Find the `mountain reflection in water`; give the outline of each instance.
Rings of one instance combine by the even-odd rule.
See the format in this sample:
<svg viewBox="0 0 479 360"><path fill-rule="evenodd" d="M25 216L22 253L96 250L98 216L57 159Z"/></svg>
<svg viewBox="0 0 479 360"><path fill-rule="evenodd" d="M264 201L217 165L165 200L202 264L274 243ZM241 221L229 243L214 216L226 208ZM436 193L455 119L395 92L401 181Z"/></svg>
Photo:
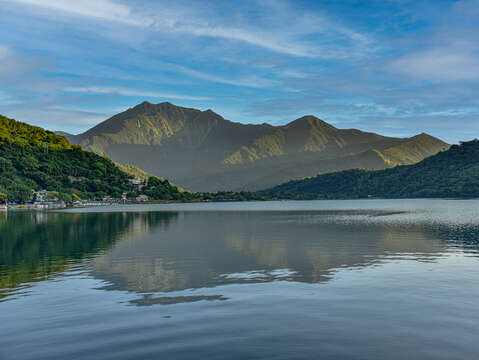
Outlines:
<svg viewBox="0 0 479 360"><path fill-rule="evenodd" d="M398 259L414 259L420 261L433 261L455 247L475 254L477 247L479 230L477 226L451 226L426 223L402 224L374 221L378 217L395 216L395 212L360 210L356 211L276 212L151 212L137 213L129 212L76 214L54 213L15 213L0 217L0 300L13 299L19 294L28 295L28 288L35 282L66 274L73 267L81 265L88 275L101 281L103 290L117 290L140 293L142 297L130 303L136 305L167 304L202 300L201 296L172 298L167 296L156 297L151 294L211 287L236 283L257 283L281 280L315 283L329 280L340 268L360 268ZM203 300L225 300L220 294Z"/></svg>

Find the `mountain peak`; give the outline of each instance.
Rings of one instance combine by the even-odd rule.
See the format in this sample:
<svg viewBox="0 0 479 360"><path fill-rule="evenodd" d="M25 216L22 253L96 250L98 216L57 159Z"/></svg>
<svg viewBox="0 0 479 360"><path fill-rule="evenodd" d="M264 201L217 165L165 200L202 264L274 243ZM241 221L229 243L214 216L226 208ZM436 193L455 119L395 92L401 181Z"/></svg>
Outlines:
<svg viewBox="0 0 479 360"><path fill-rule="evenodd" d="M422 132L414 136L412 137L414 138L430 138L434 137L424 132Z"/></svg>
<svg viewBox="0 0 479 360"><path fill-rule="evenodd" d="M125 111L122 113L115 115L116 116L120 115L121 114L138 114L147 111L153 107L155 105L147 101L144 101L138 104L133 107L129 108Z"/></svg>
<svg viewBox="0 0 479 360"><path fill-rule="evenodd" d="M223 117L212 110L210 109L208 109L202 112L205 115L219 119L223 119Z"/></svg>
<svg viewBox="0 0 479 360"><path fill-rule="evenodd" d="M320 119L315 116L311 115L305 115L291 122L286 125L285 126L289 128L295 128L302 129L306 127L332 131L337 130L334 126L330 124L325 121Z"/></svg>
<svg viewBox="0 0 479 360"><path fill-rule="evenodd" d="M323 121L321 120L320 119L313 115L305 115L301 117L296 120L302 121L313 120L318 120Z"/></svg>
<svg viewBox="0 0 479 360"><path fill-rule="evenodd" d="M332 125L321 119L313 115L305 115L293 121L289 124L299 122L310 122L325 124L332 126Z"/></svg>
<svg viewBox="0 0 479 360"><path fill-rule="evenodd" d="M129 109L142 109L147 108L153 106L153 104L147 101L144 101L131 108Z"/></svg>
<svg viewBox="0 0 479 360"><path fill-rule="evenodd" d="M148 101L144 101L131 108L126 111L131 110L135 110L139 111L146 110L152 110L173 108L181 108L169 102L163 102L156 104L154 104Z"/></svg>
<svg viewBox="0 0 479 360"><path fill-rule="evenodd" d="M421 133L416 135L410 138L410 140L419 141L419 142L428 143L434 142L443 144L445 147L449 147L449 144L446 143L439 139L424 132Z"/></svg>
<svg viewBox="0 0 479 360"><path fill-rule="evenodd" d="M167 102L163 102L156 104L156 105L160 107L169 107L180 108L179 106L175 105L170 102L166 101Z"/></svg>

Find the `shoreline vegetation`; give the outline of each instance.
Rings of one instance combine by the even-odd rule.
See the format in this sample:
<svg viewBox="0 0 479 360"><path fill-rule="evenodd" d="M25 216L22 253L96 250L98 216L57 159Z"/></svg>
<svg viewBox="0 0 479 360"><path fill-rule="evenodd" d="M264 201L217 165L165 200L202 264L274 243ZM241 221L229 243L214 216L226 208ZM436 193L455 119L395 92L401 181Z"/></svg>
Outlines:
<svg viewBox="0 0 479 360"><path fill-rule="evenodd" d="M412 165L397 166L386 170L355 169L317 175L313 177L290 181L269 189L254 192L246 191L193 192L184 190L165 179L153 176L132 165L118 164L106 157L84 150L79 146L70 144L66 138L49 131L4 117L0 115L0 210L29 208L36 209L82 206L89 203L101 204L142 203L178 203L242 201L291 200L356 199L379 198L479 198L479 140L461 143Z"/></svg>

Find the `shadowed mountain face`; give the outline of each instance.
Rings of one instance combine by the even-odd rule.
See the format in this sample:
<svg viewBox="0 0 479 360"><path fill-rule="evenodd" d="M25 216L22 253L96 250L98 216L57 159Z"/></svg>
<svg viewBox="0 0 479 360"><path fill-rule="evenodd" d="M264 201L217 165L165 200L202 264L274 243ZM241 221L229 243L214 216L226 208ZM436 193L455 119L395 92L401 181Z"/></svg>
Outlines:
<svg viewBox="0 0 479 360"><path fill-rule="evenodd" d="M183 187L196 191L241 190L256 190L279 184L290 179L316 175L321 172L329 172L353 168L381 169L401 164L412 164L448 148L448 144L426 134L421 134L411 138L392 138L353 129L339 129L313 116L305 116L283 126L272 126L268 124L248 125L229 121L210 110L203 111L175 106L169 103L153 104L144 102L134 107L114 116L80 135L65 135L70 142L81 145L84 149L107 155L115 161L135 165L154 175L162 176Z"/></svg>

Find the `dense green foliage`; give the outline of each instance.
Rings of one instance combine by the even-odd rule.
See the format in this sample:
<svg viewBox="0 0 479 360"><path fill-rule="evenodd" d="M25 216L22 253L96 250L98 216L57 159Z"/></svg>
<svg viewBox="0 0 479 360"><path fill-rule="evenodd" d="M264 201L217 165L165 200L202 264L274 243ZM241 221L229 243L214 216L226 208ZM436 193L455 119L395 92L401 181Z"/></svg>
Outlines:
<svg viewBox="0 0 479 360"><path fill-rule="evenodd" d="M439 153L413 165L399 166L390 169L375 171L358 169L320 175L310 178L289 182L262 192L266 195L276 198L303 199L330 199L375 197L386 198L450 197L460 197L464 198L479 197L479 141L475 140L457 145L453 145L449 150Z"/></svg>
<svg viewBox="0 0 479 360"><path fill-rule="evenodd" d="M43 129L39 127L33 126L7 118L1 115L0 116L0 140L4 143L13 143L22 147L42 147L49 144L50 149L55 150L72 149L73 146L63 137L59 136L52 132Z"/></svg>
<svg viewBox="0 0 479 360"><path fill-rule="evenodd" d="M60 198L69 201L74 197L86 199L110 197L121 198L123 192L131 192L132 186L128 180L131 176L118 168L110 159L82 150L80 146L72 145L63 137L42 129L0 116L0 193L5 194L9 201L24 202L32 199L33 191L42 189L59 192ZM181 198L179 189L167 182L160 182L153 191L149 191L148 195L155 199L172 199Z"/></svg>
<svg viewBox="0 0 479 360"><path fill-rule="evenodd" d="M149 199L156 200L154 199L169 200L188 201L192 201L198 199L198 195L187 191L184 191L176 186L171 184L168 180L164 179L160 179L156 177L151 176L146 182L145 187L139 192L135 192L129 196L147 195Z"/></svg>

